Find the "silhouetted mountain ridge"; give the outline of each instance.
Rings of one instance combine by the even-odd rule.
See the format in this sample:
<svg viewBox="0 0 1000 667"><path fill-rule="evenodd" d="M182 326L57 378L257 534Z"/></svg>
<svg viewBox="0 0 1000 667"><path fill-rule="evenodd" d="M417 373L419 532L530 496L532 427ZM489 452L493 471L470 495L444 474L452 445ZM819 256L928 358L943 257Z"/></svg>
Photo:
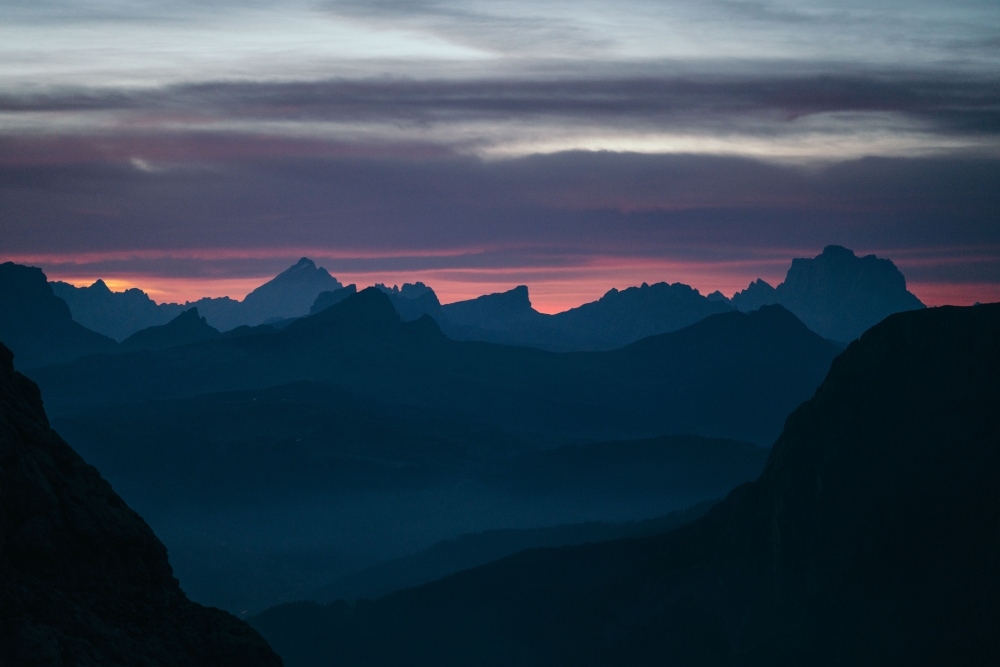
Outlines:
<svg viewBox="0 0 1000 667"><path fill-rule="evenodd" d="M282 330L203 342L139 356L129 354L38 370L35 374L56 413L88 404L118 403L278 385L303 380L330 381L356 392L399 403L448 409L518 433L536 433L557 441L584 438L592 441L683 433L765 442L775 435L786 412L811 393L838 350L803 327L779 325L771 338L757 325L767 317L731 312L710 317L688 329L645 339L640 346L604 353L553 354L537 350L448 340L430 317L402 323L387 296L371 287L318 314L300 319Z"/></svg>
<svg viewBox="0 0 1000 667"><path fill-rule="evenodd" d="M37 387L13 369L11 352L0 346L0 544L0 663L12 665L231 665L281 665L281 661L252 629L228 614L194 604L184 596L172 574L165 549L145 523L112 490L107 483L49 428Z"/></svg>
<svg viewBox="0 0 1000 667"><path fill-rule="evenodd" d="M215 339L221 336L219 331L207 323L206 318L200 316L197 308L190 308L166 324L145 329L130 336L121 343L121 350L156 350L181 345Z"/></svg>
<svg viewBox="0 0 1000 667"><path fill-rule="evenodd" d="M858 257L850 250L837 245L826 246L820 255L812 259L798 258L793 260L784 281L774 289L761 279L751 283L747 289L733 296L732 303L741 310L757 309L762 305L777 303L783 305L798 316L809 328L832 340L846 342L854 339L867 329L893 313L923 308L923 304L906 289L905 278L891 261L871 255Z"/></svg>
<svg viewBox="0 0 1000 667"><path fill-rule="evenodd" d="M117 347L114 340L86 328L73 320L67 304L55 294L40 269L7 262L0 265L0 341L9 347L17 356L19 367L24 368L63 362L90 354L113 351Z"/></svg>
<svg viewBox="0 0 1000 667"><path fill-rule="evenodd" d="M193 307L197 308L211 326L221 331L228 331L241 326L255 326L268 322L308 315L312 306L322 292L339 290L344 287L323 268L317 267L312 260L303 257L298 262L250 292L242 301L226 297L205 297L185 304L167 303L157 304L138 288L113 293L102 279L89 286L80 288L61 282L51 282L54 291L67 302L75 320L84 324L94 330L120 341L141 330L165 324L183 312Z"/></svg>

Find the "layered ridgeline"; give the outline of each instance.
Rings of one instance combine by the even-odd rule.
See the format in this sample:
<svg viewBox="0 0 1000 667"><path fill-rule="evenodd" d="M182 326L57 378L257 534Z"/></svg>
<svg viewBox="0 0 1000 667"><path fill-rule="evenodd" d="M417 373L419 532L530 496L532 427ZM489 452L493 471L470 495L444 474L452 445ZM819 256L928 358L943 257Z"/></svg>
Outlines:
<svg viewBox="0 0 1000 667"><path fill-rule="evenodd" d="M276 386L299 381L332 382L352 392L399 404L420 406L472 418L520 435L541 437L550 442L648 437L674 433L729 437L765 444L777 434L785 415L816 388L837 350L778 305L747 314L732 311L709 317L683 330L646 339L612 352L560 354L525 348L452 341L427 317L403 323L386 294L370 287L315 315L300 319L280 330L266 329L166 349L81 359L68 364L35 370L33 377L42 385L51 409L58 415L100 404L116 404Z"/></svg>
<svg viewBox="0 0 1000 667"><path fill-rule="evenodd" d="M540 313L531 306L527 286L518 286L506 292L485 295L474 299L442 305L433 291L421 282L390 288L380 285L376 286L388 295L403 321L413 321L427 314L437 322L447 336L456 340L471 340L532 347L553 351L580 351L617 349L646 337L679 330L711 315L731 311L732 307L725 303L712 301L686 285L661 283L622 290L612 289L597 301L554 315ZM325 303L337 293L321 296ZM313 311L321 310L319 299Z"/></svg>
<svg viewBox="0 0 1000 667"><path fill-rule="evenodd" d="M0 344L0 564L0 663L7 665L71 665L76 666L177 665L233 666L280 665L281 661L254 630L225 612L196 605L187 599L172 574L165 549L142 519L119 498L93 467L86 464L48 425L37 387L13 369L11 352Z"/></svg>
<svg viewBox="0 0 1000 667"><path fill-rule="evenodd" d="M63 362L90 354L113 351L118 347L114 340L90 330L74 321L65 302L56 296L41 270L7 262L0 265L0 341L16 353L19 367L24 368Z"/></svg>
<svg viewBox="0 0 1000 667"><path fill-rule="evenodd" d="M101 279L88 287L78 287L62 282L51 282L54 293L68 304L74 320L93 330L120 341L143 329L165 324L192 307L196 307L209 324L220 331L226 331L241 326L255 326L271 320L278 320L302 316L310 313L310 308L322 292L340 289L342 285L323 268L317 267L312 260L303 257L297 263L251 292L241 301L227 297L213 298L207 297L184 304L157 304L139 289L132 289L113 293Z"/></svg>
<svg viewBox="0 0 1000 667"><path fill-rule="evenodd" d="M540 313L532 307L526 286L442 306L433 290L422 283L406 284L401 288L377 285L390 299L405 322L430 314L450 338L529 346L556 351L617 349L648 336L679 330L709 316L735 308L746 313L763 305L781 304L826 338L845 342L892 313L924 307L906 288L904 278L891 261L873 256L856 257L852 251L838 246L829 246L815 259L794 259L785 280L776 288L759 279L729 300L718 292L705 296L687 285L663 282L607 292L601 299L554 315ZM222 331L315 314L356 292L355 285L343 286L324 269L305 258L238 301L227 297L202 299L184 304L157 304L136 288L119 293L111 292L102 280L82 289L62 282L50 283L56 295L66 301L76 322L119 341L142 329L164 324L188 309L196 306L210 325Z"/></svg>
<svg viewBox="0 0 1000 667"><path fill-rule="evenodd" d="M753 281L745 291L735 293L730 303L743 312L747 312L768 304L780 304L794 313L811 329L831 340L846 342L854 339L867 329L893 313L924 308L923 304L906 289L905 278L890 260L870 255L858 258L851 250L831 244L813 259L794 259L784 281L775 288L762 280Z"/></svg>
<svg viewBox="0 0 1000 667"><path fill-rule="evenodd" d="M430 318L403 323L385 293L370 288L280 330L266 329L169 348L91 358L35 371L58 428L150 522L169 546L184 586L199 599L240 611L299 596L352 572L462 534L494 528L529 528L590 521L629 521L654 517L710 499L759 474L766 454L758 445L772 441L788 412L814 392L838 350L779 307L715 315L681 331L647 339L617 351L564 354L447 339ZM645 442L598 442L651 437ZM345 544L343 534L359 536Z"/></svg>
<svg viewBox="0 0 1000 667"><path fill-rule="evenodd" d="M1000 486L1000 304L963 308L943 308L893 315L852 343L836 361L815 396L791 414L760 479L737 489L703 519L661 536L558 549L530 551L420 587L359 605L299 603L273 609L251 620L293 666L337 663L345 665L555 665L996 664L1000 659L1000 533Z"/></svg>
<svg viewBox="0 0 1000 667"><path fill-rule="evenodd" d="M449 337L458 340L477 340L527 346L556 351L617 349L648 336L679 330L711 315L737 309L746 313L765 305L780 304L801 319L810 329L833 341L848 342L890 314L924 307L906 288L904 277L890 260L870 255L858 258L851 250L829 245L818 257L794 259L784 282L775 288L760 278L730 299L718 292L705 296L687 285L662 283L609 291L600 299L554 315L540 313L532 307L526 285L470 300L441 305L432 290L421 283L390 289L383 287L404 320L414 320L425 314L434 318ZM332 303L333 292L322 303ZM321 309L319 300L312 312Z"/></svg>

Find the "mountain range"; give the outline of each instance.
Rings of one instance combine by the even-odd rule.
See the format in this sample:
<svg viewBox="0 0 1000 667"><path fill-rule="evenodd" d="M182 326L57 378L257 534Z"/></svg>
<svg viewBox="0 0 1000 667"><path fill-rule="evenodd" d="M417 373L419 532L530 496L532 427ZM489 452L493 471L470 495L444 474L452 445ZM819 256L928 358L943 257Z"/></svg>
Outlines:
<svg viewBox="0 0 1000 667"><path fill-rule="evenodd" d="M791 413L759 479L738 488L700 520L661 535L564 548L531 550L372 602L298 603L277 607L250 619L292 667L325 664L335 658L339 664L530 665L690 665L995 664L1000 658L1000 570L1000 540L996 528L1000 499L996 481L1000 472L1000 304L963 308L945 307L893 315L865 333L838 357L814 396Z"/></svg>
<svg viewBox="0 0 1000 667"><path fill-rule="evenodd" d="M254 326L273 320L292 318L307 315L320 293L343 288L342 284L308 258L301 258L298 262L251 292L241 301L225 297L215 298L207 297L183 304L168 303L156 304L142 291L134 288L113 293L101 279L87 287L78 287L59 281L51 283L54 294L67 303L74 319L88 328L120 341L142 329L165 324L190 308L198 308L208 323L223 332L241 326Z"/></svg>
<svg viewBox="0 0 1000 667"><path fill-rule="evenodd" d="M391 402L461 413L519 435L542 437L552 442L646 437L675 433L728 437L766 443L778 433L784 416L816 387L838 349L811 331L781 306L769 306L748 314L732 311L710 316L682 330L649 338L611 352L560 354L523 348L450 340L430 317L403 323L385 293L370 287L317 314L302 318L280 330L268 329L165 349L86 358L33 371L51 409L58 417L82 406L184 397L204 393L263 388L301 381L333 382L353 392Z"/></svg>
<svg viewBox="0 0 1000 667"><path fill-rule="evenodd" d="M924 308L923 304L906 289L905 278L890 260L870 255L859 257L846 248L832 245L826 247L820 255L812 259L794 259L783 282L774 288L761 279L751 283L746 290L733 294L731 304L743 312L754 310L764 305L780 304L792 311L811 329L831 340L848 342L892 313Z"/></svg>
<svg viewBox="0 0 1000 667"><path fill-rule="evenodd" d="M202 600L234 610L258 609L389 558L400 557L459 534L495 528L526 528L592 521L631 521L653 517L716 497L758 473L767 453L759 447L779 432L786 413L812 393L839 349L810 331L778 305L748 314L731 311L615 351L570 354L447 339L430 317L403 323L386 294L372 287L279 330L270 327L164 349L142 349L34 370L56 425L149 521L168 545L187 590ZM361 530L365 538L344 544L341 535ZM645 442L609 442L657 437Z"/></svg>
<svg viewBox="0 0 1000 667"><path fill-rule="evenodd" d="M254 630L227 613L192 603L182 592L168 562L166 550L143 520L49 427L37 387L14 370L11 351L0 344L0 597L0 663L7 665L99 666L157 665L177 667L191 665L244 667L281 665L281 661Z"/></svg>
<svg viewBox="0 0 1000 667"><path fill-rule="evenodd" d="M555 351L616 349L648 336L673 331L733 307L746 313L763 305L782 304L819 334L834 341L847 342L891 313L924 307L906 288L905 279L891 261L870 255L861 258L841 246L828 246L818 257L794 259L784 281L775 288L759 278L730 299L719 293L703 296L687 285L662 283L609 291L598 300L551 316L532 309L526 285L509 291L442 305L433 290L422 283L404 284L402 288L377 285L391 300L405 322L430 314L449 337L535 347ZM221 331L314 314L358 290L352 285L346 287L308 259L304 258L239 301L227 297L202 299L184 304L157 304L136 288L112 293L102 280L83 288L60 282L51 283L55 294L67 302L76 322L119 341L144 328L165 324L185 310L196 306L209 324Z"/></svg>

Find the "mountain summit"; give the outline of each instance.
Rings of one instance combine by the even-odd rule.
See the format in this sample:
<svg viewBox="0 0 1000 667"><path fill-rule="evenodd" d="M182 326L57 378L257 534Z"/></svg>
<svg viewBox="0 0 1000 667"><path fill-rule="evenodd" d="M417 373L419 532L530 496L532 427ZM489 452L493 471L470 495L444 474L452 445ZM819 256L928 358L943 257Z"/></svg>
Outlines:
<svg viewBox="0 0 1000 667"><path fill-rule="evenodd" d="M759 279L745 290L734 295L732 302L739 310L748 311L766 304L778 303L792 311L810 328L828 339L845 342L852 340L890 314L923 308L924 304L907 290L904 276L890 260L870 255L858 258L852 250L831 244L813 259L795 258L783 281L776 289Z"/></svg>
<svg viewBox="0 0 1000 667"><path fill-rule="evenodd" d="M241 304L247 324L258 324L269 318L286 318L302 316L309 313L311 307L320 293L340 289L344 286L329 274L326 269L317 267L312 260L303 257L295 264L248 294Z"/></svg>

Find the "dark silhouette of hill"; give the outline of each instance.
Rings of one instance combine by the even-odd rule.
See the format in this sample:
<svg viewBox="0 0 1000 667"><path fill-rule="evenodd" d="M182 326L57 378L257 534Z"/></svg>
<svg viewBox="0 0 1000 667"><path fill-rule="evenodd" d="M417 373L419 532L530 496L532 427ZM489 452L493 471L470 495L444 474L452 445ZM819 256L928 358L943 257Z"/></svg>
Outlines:
<svg viewBox="0 0 1000 667"><path fill-rule="evenodd" d="M65 302L55 295L41 269L8 263L0 264L0 340L17 354L19 368L29 368L47 364L59 363L90 354L114 351L117 346L114 340L90 330L74 321Z"/></svg>
<svg viewBox="0 0 1000 667"><path fill-rule="evenodd" d="M275 608L253 619L253 623L283 654L289 665L313 665L336 655L340 664L699 665L996 664L1000 657L1000 533L1000 487L1000 304L963 308L947 307L892 315L865 333L838 357L814 397L792 412L759 480L736 489L700 520L660 536L567 548L530 551L371 603L319 605L304 603Z"/></svg>
<svg viewBox="0 0 1000 667"><path fill-rule="evenodd" d="M506 292L484 295L474 299L447 304L441 307L442 312L450 323L460 326L501 332L512 331L531 326L544 326L545 316L532 308L528 295L528 287L521 285Z"/></svg>
<svg viewBox="0 0 1000 667"><path fill-rule="evenodd" d="M66 301L74 320L90 329L120 341L143 329L164 324L181 312L183 307L176 304L157 304L142 290L133 288L120 292L112 292L103 280L98 280L88 287L77 287L64 282L54 281L49 283L56 295Z"/></svg>
<svg viewBox="0 0 1000 667"><path fill-rule="evenodd" d="M609 350L623 347L644 337L675 331L713 314L732 310L728 303L710 300L686 285L661 283L644 285L621 290L611 289L599 300L553 315L542 314L532 308L526 285L508 291L440 306L430 290L421 284L421 299L393 298L403 320L413 320L424 314L432 315L448 336L456 340L476 340L503 344L528 346L553 351Z"/></svg>
<svg viewBox="0 0 1000 667"><path fill-rule="evenodd" d="M458 572L489 563L523 550L545 547L558 547L659 534L690 522L704 515L715 502L705 502L685 510L675 512L659 518L623 523L594 522L537 528L492 530L462 535L436 544L424 551L376 565L323 586L312 598L321 604L337 600L373 599L406 588L416 587Z"/></svg>
<svg viewBox="0 0 1000 667"><path fill-rule="evenodd" d="M342 301L357 292L356 285L352 284L342 288L322 292L318 295L310 308L309 314L316 314Z"/></svg>
<svg viewBox="0 0 1000 667"><path fill-rule="evenodd" d="M923 308L923 304L911 293L906 290L905 278L890 260L870 255L858 258L851 250L831 244L813 259L794 259L784 281L773 289L763 280L754 281L747 289L733 296L732 302L739 310L753 310L765 304L781 304L795 314L811 329L831 340L846 342L858 337L862 332L893 313Z"/></svg>
<svg viewBox="0 0 1000 667"><path fill-rule="evenodd" d="M120 349L124 351L143 350L156 350L219 338L221 334L218 330L208 324L205 318L200 316L197 308L190 308L166 324L152 327L139 331L125 339L121 344Z"/></svg>
<svg viewBox="0 0 1000 667"><path fill-rule="evenodd" d="M680 283L659 283L651 285L644 283L639 287L631 287L621 291L613 289L597 300L552 316L552 323L567 337L578 336L590 339L590 349L613 349L653 335L679 330L711 315L730 311L731 307L726 303L712 300L699 294L697 290Z"/></svg>
<svg viewBox="0 0 1000 667"><path fill-rule="evenodd" d="M785 414L814 390L837 350L780 307L771 307L749 314L731 312L713 316L680 331L653 337L613 352L558 354L536 350L448 340L430 317L402 323L387 296L371 287L315 315L302 318L280 331L222 339L162 351L127 354L36 370L35 375L56 415L90 404L122 403L271 386L304 380L333 382L350 390L394 403L436 408L489 423L515 434L534 434L549 441L630 439L682 432L767 443L778 433Z"/></svg>
<svg viewBox="0 0 1000 667"><path fill-rule="evenodd" d="M166 551L146 524L118 497L93 467L86 464L48 425L37 386L13 370L12 353L0 344L0 594L0 662L6 665L232 665L281 665L281 661L254 630L227 613L193 604L185 597L171 571Z"/></svg>

